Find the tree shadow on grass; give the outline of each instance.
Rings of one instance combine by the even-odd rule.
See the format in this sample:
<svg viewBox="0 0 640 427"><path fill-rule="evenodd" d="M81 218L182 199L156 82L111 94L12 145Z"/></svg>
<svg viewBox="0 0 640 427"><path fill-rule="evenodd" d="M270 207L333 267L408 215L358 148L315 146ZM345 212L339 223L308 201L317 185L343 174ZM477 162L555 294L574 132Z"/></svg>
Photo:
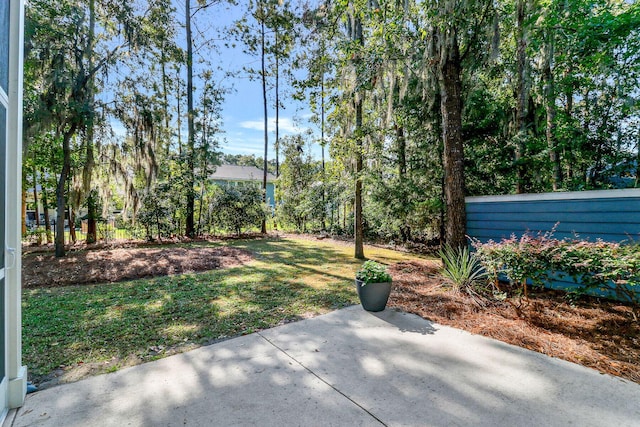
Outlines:
<svg viewBox="0 0 640 427"><path fill-rule="evenodd" d="M74 286L57 289L41 289L27 293L25 300L25 358L34 377L46 375L57 368L95 362L126 359L133 355L141 361L152 360L178 351L294 321L357 303L357 299L352 282L354 272L360 263L344 251L323 243L308 243L287 239L254 239L225 242L226 248L244 254L251 252L260 263L250 263L235 267L191 274L181 274L151 279L89 286ZM184 254L177 258L168 257L169 262L178 263ZM127 258L129 263L135 263L134 256ZM79 259L79 266L88 261ZM117 265L111 269L117 274Z"/></svg>
<svg viewBox="0 0 640 427"><path fill-rule="evenodd" d="M306 285L302 280L276 274L272 268L252 265L197 274L168 277L99 286L82 286L34 291L25 298L25 358L36 382L49 376L54 370L92 363L130 359L132 355L143 362L227 338L250 333L356 303L355 293L349 282L337 281L320 288ZM113 369L113 363L105 363L104 369Z"/></svg>
<svg viewBox="0 0 640 427"><path fill-rule="evenodd" d="M353 280L355 272L362 262L343 251L333 248L325 243L314 242L308 245L294 240L277 238L279 239L265 239L258 241L234 242L233 246L241 248L252 252L257 260L268 263L274 263L292 266L310 273L330 276L342 280ZM349 265L349 275L336 274L333 265ZM325 265L326 269L318 268Z"/></svg>

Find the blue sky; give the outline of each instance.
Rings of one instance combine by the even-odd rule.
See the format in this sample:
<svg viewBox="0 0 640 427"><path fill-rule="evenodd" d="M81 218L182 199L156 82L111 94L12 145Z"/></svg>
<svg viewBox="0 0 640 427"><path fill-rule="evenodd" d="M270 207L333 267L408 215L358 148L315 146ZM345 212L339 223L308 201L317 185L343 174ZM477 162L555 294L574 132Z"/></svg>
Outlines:
<svg viewBox="0 0 640 427"><path fill-rule="evenodd" d="M249 80L247 73L242 71L243 67L260 68L260 58L245 54L240 43L236 42L236 48L221 46L219 55L214 62L227 71L239 71L239 77L231 79L227 78L221 82L226 86L233 86L233 91L227 94L222 109L224 136L225 141L220 147L223 152L233 154L254 154L262 158L264 151L264 125L262 89L260 80ZM308 106L284 96L285 109L280 109L279 120L279 133L281 137L306 132L311 128L314 133L319 135L319 130L307 119L311 116ZM237 6L217 6L217 10L212 10L194 18L198 27L202 30L203 24L209 16L213 15L219 18L216 26L228 26L241 17L246 6L242 0ZM273 105L274 92L270 90L269 111L269 159L275 158L274 144L275 140L275 111ZM290 91L285 81L280 79L281 96ZM315 143L311 153L316 157L320 158L320 147ZM184 9L178 6L178 13L181 14Z"/></svg>
<svg viewBox="0 0 640 427"><path fill-rule="evenodd" d="M262 98L262 90L260 82L243 79L234 79L235 90L227 96L222 108L226 142L221 147L225 153L236 154L253 154L262 157L264 149L264 120ZM289 101L289 105L285 110L281 110L279 116L279 136L284 136L307 132L311 125L308 121L308 112L303 111L295 112L301 107ZM270 106L268 123L269 135L269 158L275 158L275 153L272 146L275 141L275 111Z"/></svg>
<svg viewBox="0 0 640 427"><path fill-rule="evenodd" d="M194 100L198 99L201 85L197 78L198 71L203 66L198 63L203 55L212 65L223 69L216 72L220 85L231 90L226 96L222 106L223 133L220 148L223 153L264 156L264 132L263 99L261 81L250 78L243 68L260 68L260 58L244 54L242 44L234 40L230 40L235 46L225 47L223 41L219 42L219 52L207 52L198 49L202 39L195 35L194 52L194 83L195 89ZM279 113L279 131L280 137L313 131L315 138L319 138L320 130L308 120L311 116L308 105L294 100L284 94L291 92L286 81L280 79L281 102L286 106ZM241 0L236 6L218 5L197 13L193 19L193 34L202 33L208 38L220 38L217 28L229 27L244 14L246 0ZM274 91L268 93L269 101L268 114L269 140L268 159L275 159L275 111L273 105ZM177 35L178 44L186 49L184 23L184 0L173 0L181 26ZM111 125L117 135L123 136L126 132L122 124L114 120ZM311 152L315 158L320 158L321 149L318 144L313 144ZM186 118L182 119L183 136L186 135ZM224 72L233 72L235 77L224 77ZM182 76L186 84L186 72L183 66ZM196 0L191 0L192 4L196 4Z"/></svg>

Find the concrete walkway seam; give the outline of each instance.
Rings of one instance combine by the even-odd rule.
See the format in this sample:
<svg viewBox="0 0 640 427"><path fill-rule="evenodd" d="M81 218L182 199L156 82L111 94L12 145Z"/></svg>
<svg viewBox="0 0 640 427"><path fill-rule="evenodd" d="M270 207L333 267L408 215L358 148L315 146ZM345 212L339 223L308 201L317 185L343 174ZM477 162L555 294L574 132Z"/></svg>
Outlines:
<svg viewBox="0 0 640 427"><path fill-rule="evenodd" d="M333 385L317 374L312 370L299 361L285 350L274 343L266 337L259 332L256 333L271 345L280 351L304 369L312 375L335 391L354 404L380 423L383 427L390 427L379 418L357 402L344 393Z"/></svg>

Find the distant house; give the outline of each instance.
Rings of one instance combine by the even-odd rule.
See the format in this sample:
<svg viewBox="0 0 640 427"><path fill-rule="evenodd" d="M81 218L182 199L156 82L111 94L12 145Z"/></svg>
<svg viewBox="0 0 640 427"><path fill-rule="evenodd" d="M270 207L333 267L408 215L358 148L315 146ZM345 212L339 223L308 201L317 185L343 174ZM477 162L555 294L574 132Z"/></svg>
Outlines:
<svg viewBox="0 0 640 427"><path fill-rule="evenodd" d="M222 185L255 185L261 188L263 181L263 170L253 166L219 165L210 178L217 184ZM267 172L267 185L266 190L267 204L273 208L275 205L275 182L276 178L274 174Z"/></svg>

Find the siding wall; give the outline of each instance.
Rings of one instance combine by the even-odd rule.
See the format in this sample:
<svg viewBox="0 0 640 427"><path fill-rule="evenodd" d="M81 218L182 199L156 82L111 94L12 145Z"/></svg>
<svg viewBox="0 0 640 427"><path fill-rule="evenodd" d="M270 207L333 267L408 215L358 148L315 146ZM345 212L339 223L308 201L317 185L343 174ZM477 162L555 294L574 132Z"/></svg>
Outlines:
<svg viewBox="0 0 640 427"><path fill-rule="evenodd" d="M598 239L614 242L632 241L640 244L640 189L613 190L497 196L469 197L466 200L467 222L467 235L483 242L490 240L499 241L514 234L519 238L526 232L537 233L551 232L555 226L553 237L558 239L569 238L577 238L592 241ZM579 286L569 278L555 279L548 287L558 289L571 290ZM593 290L593 295L612 297L611 292L604 290Z"/></svg>
<svg viewBox="0 0 640 427"><path fill-rule="evenodd" d="M640 242L640 189L612 190L496 196L468 197L466 201L467 221L467 234L484 242L491 240L498 241L514 234L519 237L527 231L534 233L551 231L556 224L553 236L558 239L567 238L578 238L593 241L600 239L613 242L630 241Z"/></svg>

